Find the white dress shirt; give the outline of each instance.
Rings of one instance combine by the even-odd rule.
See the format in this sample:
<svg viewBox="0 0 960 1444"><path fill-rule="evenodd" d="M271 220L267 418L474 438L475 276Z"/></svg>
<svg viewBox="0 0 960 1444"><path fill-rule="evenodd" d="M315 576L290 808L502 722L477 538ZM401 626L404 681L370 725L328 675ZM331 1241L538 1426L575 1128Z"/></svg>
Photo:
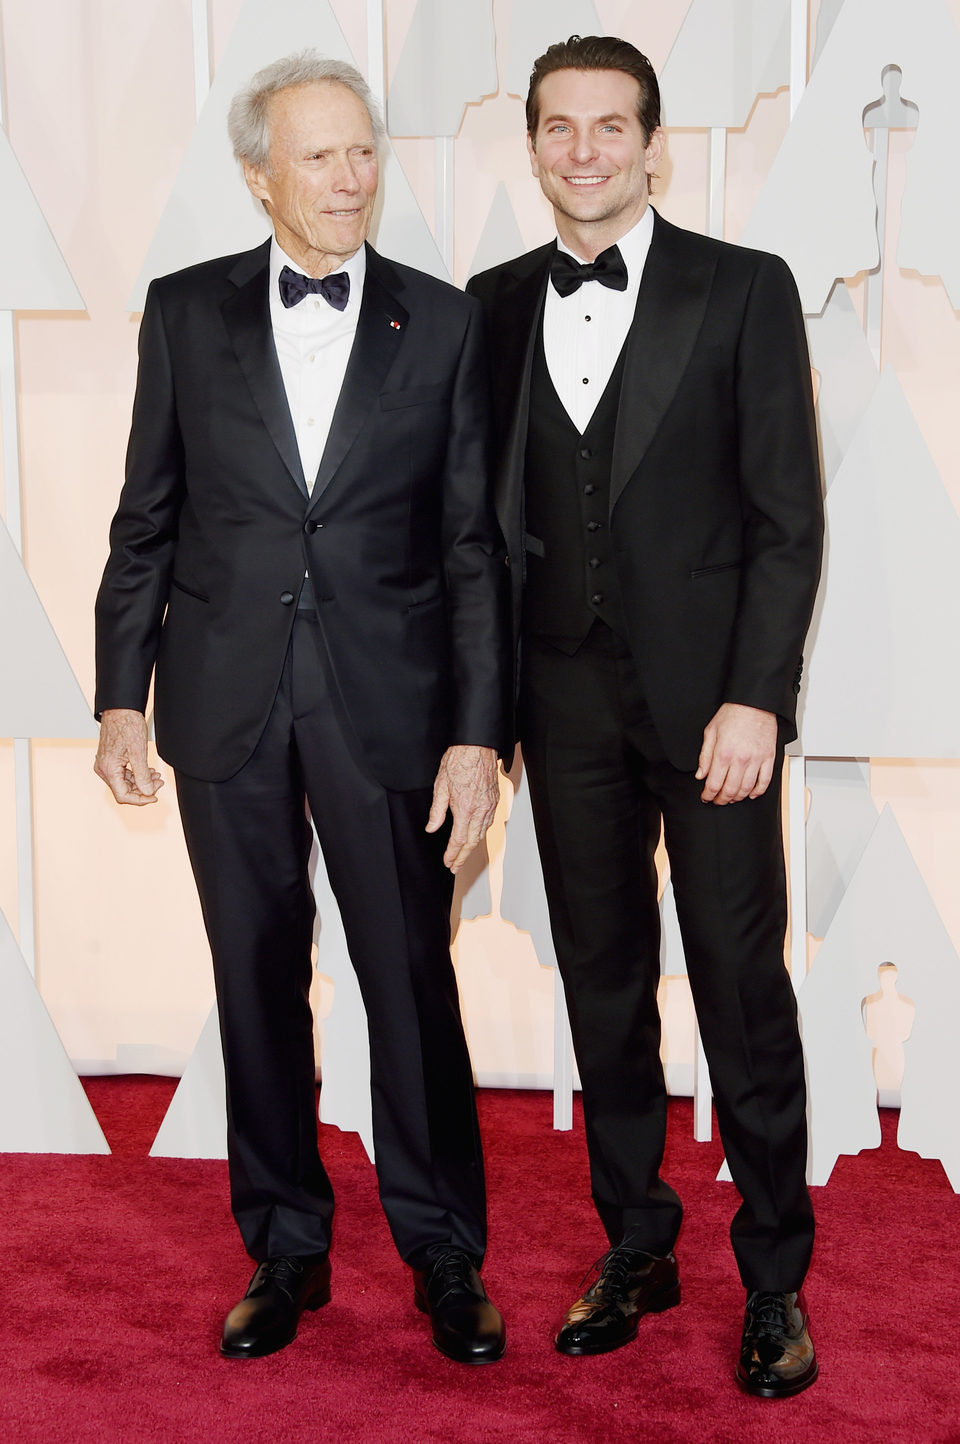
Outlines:
<svg viewBox="0 0 960 1444"><path fill-rule="evenodd" d="M285 254L274 237L271 245L269 287L270 315L276 349L308 492L312 491L340 393L359 318L366 267L365 250L363 246L337 270L350 277L349 299L343 312L338 311L321 294L309 294L292 308L285 308L280 298L279 275L285 265L303 275L302 269Z"/></svg>
<svg viewBox="0 0 960 1444"><path fill-rule="evenodd" d="M616 291L594 280L582 283L574 293L562 298L548 280L543 318L543 343L548 370L559 397L579 433L584 432L610 378L632 323L645 262L653 232L654 214L649 204L639 222L616 243L627 267L628 281L626 291ZM558 239L557 246L582 264L584 260Z"/></svg>

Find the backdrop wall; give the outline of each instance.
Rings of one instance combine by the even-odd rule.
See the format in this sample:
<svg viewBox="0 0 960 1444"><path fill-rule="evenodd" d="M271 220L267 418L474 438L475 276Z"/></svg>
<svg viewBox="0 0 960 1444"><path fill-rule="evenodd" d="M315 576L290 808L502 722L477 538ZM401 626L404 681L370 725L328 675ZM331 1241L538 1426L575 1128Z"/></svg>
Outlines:
<svg viewBox="0 0 960 1444"><path fill-rule="evenodd" d="M873 472L845 478L839 469L862 426L880 363L890 374L954 521L960 506L960 317L940 277L897 262L897 243L910 211L911 155L944 106L929 51L960 44L960 0L914 6L903 28L870 38L892 6L811 2L806 9L812 77L806 99L791 128L788 3L720 6L754 24L755 73L742 79L744 47L727 57L695 45L711 14L696 0L597 0L595 6L496 0L466 7L488 25L496 47L460 83L489 85L491 93L468 103L454 140L395 136L394 150L425 221L448 251L453 279L552 236L551 216L527 167L521 98L508 92L524 46L547 16L546 44L597 17L600 29L634 40L663 74L668 146L655 204L673 222L762 245L773 183L793 191L798 211L830 257L831 196L849 184L838 158L840 133L859 132L869 175L861 112L883 95L883 66L902 66L901 96L916 104L919 124L890 129L882 199L886 241L880 298L863 265L834 291L839 330L817 332L824 294L811 305L811 340L820 377L826 460L835 459L839 487L865 486L858 515L870 516ZM0 2L3 110L7 138L86 306L82 311L14 309L24 566L86 699L93 693L92 609L120 481L135 372L137 316L128 308L196 128L193 10L188 0ZM208 958L170 782L156 809L118 809L92 772L91 739L46 740L34 733L30 761L37 985L69 1056L81 1071L183 1071L213 1000ZM888 803L955 956L960 946L960 746L940 745L947 757L870 757L858 742L830 745L834 686L817 713L818 757L861 756L858 774L810 770L810 963L867 849L881 808ZM491 867L466 897L455 951L472 1053L480 1081L546 1084L553 1073L553 973L531 917L500 899L511 863L508 783L500 819L490 834ZM16 809L22 795L13 740L0 741L0 907L22 943ZM385 66L409 115L418 91L407 42L435 33L413 0L385 0ZM681 959L674 957L664 982L665 1056L674 1088L690 1086L695 1028ZM813 83L846 25L870 60L862 74L847 68L846 120L835 118ZM880 1082L894 1094L905 1062L896 1044L901 995L887 987L871 1034L888 1055ZM932 670L931 702L912 673L904 737L929 711L960 744L960 725ZM368 68L367 6L363 0L330 0L329 6L361 68ZM211 67L215 74L240 15L241 0L209 0ZM791 169L785 137L802 124L811 138L825 127L813 170ZM871 531L868 574L893 582L897 559ZM909 620L918 647L944 623L937 597ZM730 72L747 95L743 116L721 117L717 106L742 104L742 95L714 96L716 74ZM707 209L721 126L726 130L722 208ZM819 635L808 665L813 689L820 655L843 633L843 615ZM909 529L916 462L891 496ZM452 231L436 176L452 154ZM0 236L20 233L24 207L10 208L8 192ZM835 522L830 565L838 569L850 539ZM877 958L899 964L899 989L910 998L910 958ZM946 164L936 179L945 197L957 189ZM333 1006L333 986L320 984L319 1012ZM891 675L880 680L890 696L905 694ZM935 981L921 1006L939 1007ZM957 555L952 574L941 578L956 597Z"/></svg>

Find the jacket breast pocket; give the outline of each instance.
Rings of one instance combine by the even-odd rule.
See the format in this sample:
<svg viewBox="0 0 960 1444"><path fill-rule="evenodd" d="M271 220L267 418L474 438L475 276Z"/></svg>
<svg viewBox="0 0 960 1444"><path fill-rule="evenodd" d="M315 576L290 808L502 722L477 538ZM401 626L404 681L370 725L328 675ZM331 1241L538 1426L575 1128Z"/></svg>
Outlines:
<svg viewBox="0 0 960 1444"><path fill-rule="evenodd" d="M690 579L697 579L740 568L742 562L738 559L732 561L691 570L690 575Z"/></svg>
<svg viewBox="0 0 960 1444"><path fill-rule="evenodd" d="M209 596L193 588L172 577L171 582L172 588L203 603L209 603L210 599Z"/></svg>
<svg viewBox="0 0 960 1444"><path fill-rule="evenodd" d="M380 410L394 410L412 406L430 404L440 404L446 401L449 389L443 382L409 387L381 394L379 398Z"/></svg>
<svg viewBox="0 0 960 1444"><path fill-rule="evenodd" d="M407 614L418 613L440 605L444 599L443 591L435 588L422 594L412 593L409 601L404 610Z"/></svg>

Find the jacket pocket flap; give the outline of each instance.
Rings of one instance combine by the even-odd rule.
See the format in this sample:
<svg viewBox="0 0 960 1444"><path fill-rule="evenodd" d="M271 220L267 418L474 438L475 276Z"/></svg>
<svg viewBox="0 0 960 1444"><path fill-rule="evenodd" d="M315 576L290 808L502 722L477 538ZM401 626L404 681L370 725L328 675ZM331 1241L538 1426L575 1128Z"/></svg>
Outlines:
<svg viewBox="0 0 960 1444"><path fill-rule="evenodd" d="M440 403L446 400L449 388L443 383L434 384L414 386L390 392L382 393L379 397L379 405L382 410L398 409L415 405L434 403Z"/></svg>

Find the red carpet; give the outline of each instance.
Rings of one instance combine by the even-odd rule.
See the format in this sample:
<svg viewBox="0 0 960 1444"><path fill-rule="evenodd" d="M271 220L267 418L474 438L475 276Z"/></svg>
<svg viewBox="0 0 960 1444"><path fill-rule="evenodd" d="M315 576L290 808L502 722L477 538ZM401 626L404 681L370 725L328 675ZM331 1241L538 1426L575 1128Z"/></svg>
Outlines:
<svg viewBox="0 0 960 1444"><path fill-rule="evenodd" d="M224 1164L152 1160L145 1156L173 1089L172 1079L89 1079L87 1088L114 1153L108 1157L3 1156L0 1440L177 1444L181 1441L353 1441L357 1444L443 1444L704 1441L960 1444L960 1382L952 1354L960 1315L960 1205L938 1165L897 1151L894 1115L885 1116L882 1148L839 1163L828 1187L815 1191L820 1233L808 1290L821 1369L820 1381L795 1400L768 1402L743 1397L732 1380L743 1303L725 1231L736 1202L732 1186L714 1183L720 1147L692 1142L690 1104L673 1102L666 1173L685 1198L687 1218L678 1250L684 1291L682 1307L642 1321L639 1343L595 1360L562 1358L551 1347L551 1329L603 1242L588 1197L582 1125L563 1135L550 1130L551 1100L542 1093L480 1093L490 1192L491 1244L484 1279L508 1319L508 1355L500 1364L472 1369L456 1366L433 1350L379 1211L373 1173L356 1138L324 1128L323 1151L339 1197L332 1304L304 1320L298 1339L284 1353L256 1362L221 1361L216 1350L223 1314L243 1291L249 1269L228 1213Z"/></svg>

